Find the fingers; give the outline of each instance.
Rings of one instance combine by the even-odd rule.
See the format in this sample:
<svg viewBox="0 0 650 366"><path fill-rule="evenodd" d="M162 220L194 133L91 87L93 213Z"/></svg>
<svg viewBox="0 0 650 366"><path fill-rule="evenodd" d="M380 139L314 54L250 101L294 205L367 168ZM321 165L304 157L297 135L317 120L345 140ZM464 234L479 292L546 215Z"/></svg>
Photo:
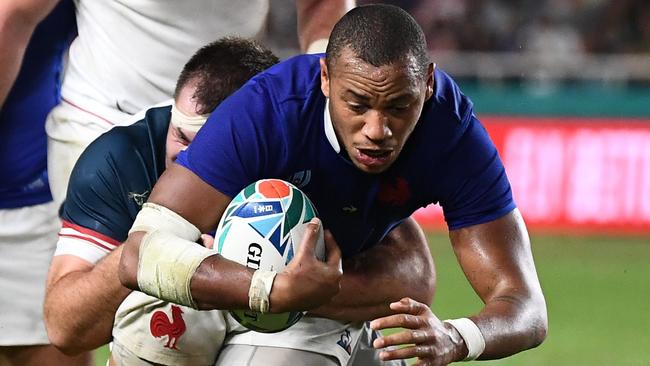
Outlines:
<svg viewBox="0 0 650 366"><path fill-rule="evenodd" d="M424 345L416 345L412 346L390 350L384 350L379 353L379 356L382 361L385 361L399 359L406 359L416 357L429 357L433 354L432 347Z"/></svg>
<svg viewBox="0 0 650 366"><path fill-rule="evenodd" d="M417 329L425 325L425 321L420 317L409 314L396 314L376 319L371 322L370 325L373 330L380 330L390 328L395 328L399 327L409 329Z"/></svg>
<svg viewBox="0 0 650 366"><path fill-rule="evenodd" d="M427 318L430 317L437 319L427 305L408 298L404 298L399 301L391 303L390 308L399 314L392 315L376 319L371 322L370 325L372 329L377 330L388 328L399 327L410 329L416 329L426 325ZM426 318L422 316L426 314Z"/></svg>
<svg viewBox="0 0 650 366"><path fill-rule="evenodd" d="M380 337L374 340L373 347L377 349L386 347L399 345L406 344L417 344L432 341L434 337L429 333L423 330L405 330L389 335Z"/></svg>
<svg viewBox="0 0 650 366"><path fill-rule="evenodd" d="M428 305L414 300L410 298L406 297L401 299L400 301L391 303L390 306L391 309L397 312L415 315L421 315L430 312L430 309Z"/></svg>
<svg viewBox="0 0 650 366"><path fill-rule="evenodd" d="M202 234L201 237L201 241L204 247L208 248L209 249L213 249L214 247L214 239L211 235L207 234Z"/></svg>
<svg viewBox="0 0 650 366"><path fill-rule="evenodd" d="M336 266L342 273L342 253L333 236L330 231L325 232L324 240L326 248L327 257L327 261L328 265L332 266Z"/></svg>
<svg viewBox="0 0 650 366"><path fill-rule="evenodd" d="M310 222L308 223L299 247L296 253L295 257L315 256L315 248L319 233L321 229L321 221L317 218L312 218Z"/></svg>

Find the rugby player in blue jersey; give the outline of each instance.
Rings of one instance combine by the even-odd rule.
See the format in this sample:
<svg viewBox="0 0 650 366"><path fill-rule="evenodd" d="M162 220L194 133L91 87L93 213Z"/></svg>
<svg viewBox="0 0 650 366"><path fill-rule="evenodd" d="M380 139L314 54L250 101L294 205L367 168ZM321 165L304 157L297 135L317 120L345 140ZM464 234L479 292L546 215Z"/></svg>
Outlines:
<svg viewBox="0 0 650 366"><path fill-rule="evenodd" d="M184 330L179 334L174 348L165 347L168 340L150 329L150 321L154 313L166 313L171 319L177 306L122 287L117 278L117 265L121 251L120 243L126 239L128 230L159 176L174 160L179 151L187 147L211 110L252 76L277 63L277 58L256 43L235 38L226 38L208 45L197 52L184 67L177 83L173 107L165 106L148 110L143 120L127 127L116 127L93 142L82 155L73 171L62 213L63 225L50 271L45 306L48 331L54 344L69 354L95 348L110 341L113 324L112 362L125 365L150 363L176 365L213 365L226 332L226 323L222 312L197 311L183 306L180 315ZM355 265L365 268L388 267L405 274L395 276L393 285L398 281L415 296L430 300L434 289L433 281L427 281L433 270L426 242L416 224L411 221L385 239L384 244L359 257ZM271 365L274 357L290 357L305 360L312 355L286 349L281 355L264 353L264 365ZM409 246L417 246L410 256L390 255L404 249L396 239L396 235L409 240ZM356 293L359 281L349 271L343 292ZM348 309L338 307L322 310L334 317L349 317ZM371 310L358 300L352 311ZM391 286L386 286L383 296L392 291ZM410 268L419 268L418 273L408 273Z"/></svg>
<svg viewBox="0 0 650 366"><path fill-rule="evenodd" d="M71 0L56 1L4 0L0 2L0 291L0 366L87 365L91 363L90 353L74 357L66 356L49 343L43 320L43 301L47 271L55 245L59 224L57 213L58 206L53 200L48 184L45 123L48 112L60 102L61 79L68 46L76 34L74 6Z"/></svg>
<svg viewBox="0 0 650 366"><path fill-rule="evenodd" d="M422 365L443 365L460 360L501 358L540 345L547 332L546 305L536 273L525 225L512 197L510 186L497 151L473 111L473 105L449 76L429 62L422 30L406 12L393 6L373 5L350 10L334 27L324 59L316 55L298 56L278 64L253 79L217 107L191 145L160 178L137 218L125 244L120 263L120 279L124 285L171 301L200 309L235 309L249 307L256 311L278 312L312 309L337 299L341 276L338 268L336 242L344 259L369 250L420 207L437 202L443 207L454 251L473 288L485 304L479 313L442 322L422 303L400 297L400 287L375 312L366 314L375 329L399 325L407 330L378 339L374 344L383 360L418 357ZM261 178L295 179L317 207L325 230L329 259L322 264L308 252L322 223L315 219L300 254L281 273L254 271L194 245L199 233L214 229L231 198L247 185ZM233 337L226 342L234 346L272 344L273 338L262 335ZM161 256L178 259L167 269L154 265ZM408 347L397 349L385 347L402 344ZM270 303L270 309L258 305Z"/></svg>

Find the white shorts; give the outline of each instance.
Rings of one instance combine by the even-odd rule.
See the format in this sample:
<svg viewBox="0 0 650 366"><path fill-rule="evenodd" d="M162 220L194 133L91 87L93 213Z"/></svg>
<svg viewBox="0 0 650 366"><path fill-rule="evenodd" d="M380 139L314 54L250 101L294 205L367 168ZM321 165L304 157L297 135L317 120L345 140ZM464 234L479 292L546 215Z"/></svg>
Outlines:
<svg viewBox="0 0 650 366"><path fill-rule="evenodd" d="M224 343L228 345L243 345L286 348L302 350L329 356L335 360L341 365L347 365L350 359L352 351L356 346L364 328L363 323L349 323L322 318L306 316L288 329L277 333L263 333L248 331L236 322L232 317L228 314L229 329L233 330ZM217 365L227 365L224 363L217 363Z"/></svg>
<svg viewBox="0 0 650 366"><path fill-rule="evenodd" d="M213 366L226 334L226 323L222 311L200 311L184 306L168 303L140 292L132 292L123 302L117 310L113 330L113 341L115 349L121 351L113 353L113 358L118 365L130 365L137 356L145 365L146 362L167 365L200 365Z"/></svg>
<svg viewBox="0 0 650 366"><path fill-rule="evenodd" d="M133 292L126 298L117 311L113 331L113 359L117 365L215 365L222 365L283 366L289 358L297 365L302 361L330 366L343 365L365 366L372 365L402 365L402 362L380 363L377 352L371 346L375 334L367 327L360 323L346 323L327 319L306 316L289 329L278 333L267 334L248 331L225 312L217 311L200 311L162 301L140 292ZM229 337L223 342L228 331Z"/></svg>
<svg viewBox="0 0 650 366"><path fill-rule="evenodd" d="M244 365L251 366L277 366L292 365L337 366L405 366L406 362L402 360L384 361L379 360L379 352L373 348L372 344L378 333L370 329L367 322L363 326L344 323L322 318L307 317L285 331L273 334L265 334L249 331L242 334L236 334L227 340L219 355L216 366Z"/></svg>
<svg viewBox="0 0 650 366"><path fill-rule="evenodd" d="M85 148L96 138L116 125L132 123L131 115L114 110L110 110L105 107L97 107L92 109L84 108L78 106L72 102L63 101L50 112L46 121L46 130L48 137L48 175L51 191L55 202L60 206L65 197L70 175L74 165Z"/></svg>
<svg viewBox="0 0 650 366"><path fill-rule="evenodd" d="M54 202L12 209L0 209L0 346L34 345L49 344L43 320L43 306L46 280L49 267L56 245L60 222L57 215L57 208Z"/></svg>

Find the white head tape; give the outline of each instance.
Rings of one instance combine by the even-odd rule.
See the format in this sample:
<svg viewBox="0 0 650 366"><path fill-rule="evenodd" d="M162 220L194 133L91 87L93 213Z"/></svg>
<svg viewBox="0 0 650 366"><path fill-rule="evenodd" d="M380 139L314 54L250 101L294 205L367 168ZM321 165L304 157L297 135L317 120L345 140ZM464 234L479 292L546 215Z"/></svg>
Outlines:
<svg viewBox="0 0 650 366"><path fill-rule="evenodd" d="M208 118L209 114L205 115L189 116L181 111L180 111L173 102L171 112L171 119L170 123L175 127L181 128L187 131L192 132L197 132L204 125Z"/></svg>

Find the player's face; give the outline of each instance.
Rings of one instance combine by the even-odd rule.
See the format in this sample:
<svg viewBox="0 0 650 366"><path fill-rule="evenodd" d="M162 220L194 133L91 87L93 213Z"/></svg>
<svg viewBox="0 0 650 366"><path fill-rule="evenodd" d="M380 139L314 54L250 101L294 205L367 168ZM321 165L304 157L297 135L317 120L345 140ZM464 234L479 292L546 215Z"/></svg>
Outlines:
<svg viewBox="0 0 650 366"><path fill-rule="evenodd" d="M166 167L169 167L176 159L179 153L188 147L196 135L196 132L190 131L170 124L167 135L166 142ZM181 90L175 102L177 108L186 115L194 117L199 115L196 111L196 106L193 97L195 91L195 87L193 84L182 89Z"/></svg>
<svg viewBox="0 0 650 366"><path fill-rule="evenodd" d="M166 142L166 167L169 167L176 159L179 153L183 150L187 148L192 141L196 135L196 132L188 131L182 128L177 127L170 124L168 131Z"/></svg>
<svg viewBox="0 0 650 366"><path fill-rule="evenodd" d="M333 65L330 74L323 58L321 62L321 87L325 96L329 98L330 106L329 110L335 132L339 141L344 147L355 166L366 173L381 173L390 167L398 157L408 138L414 129L419 118L425 101L432 95L433 85L433 65L430 65L426 78L416 73L415 60L376 67L359 59L351 50L345 49Z"/></svg>

